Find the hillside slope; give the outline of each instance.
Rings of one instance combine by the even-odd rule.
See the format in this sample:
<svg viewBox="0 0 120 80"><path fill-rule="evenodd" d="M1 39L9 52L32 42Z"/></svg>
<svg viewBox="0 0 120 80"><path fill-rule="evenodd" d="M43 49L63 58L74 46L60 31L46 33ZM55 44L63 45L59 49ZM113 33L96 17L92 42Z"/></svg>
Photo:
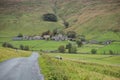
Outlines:
<svg viewBox="0 0 120 80"><path fill-rule="evenodd" d="M52 9L51 8L51 4L46 0L42 1L44 0L30 0L32 1L28 0L7 0L3 2L1 0L0 5L1 3L0 8L0 36L15 36L20 33L22 33L28 35L38 35L45 31L50 30L52 30L56 28L63 28L63 25L59 22L47 22L42 20L42 15L46 13L54 13Z"/></svg>
<svg viewBox="0 0 120 80"><path fill-rule="evenodd" d="M58 28L63 29L65 32L73 30L77 32L77 33L81 35L85 35L87 39L107 40L109 39L116 40L120 40L120 1L118 0L5 0L4 2L0 2L0 4L3 4L0 7L0 36L13 36L19 33L27 34L29 35L40 34L44 31L49 30L47 29L53 30L51 29ZM56 24L56 22L46 22L41 19L41 18L44 13L54 13L58 16L59 20ZM70 25L68 29L67 27L65 30L64 28L63 21L63 20L67 21Z"/></svg>
<svg viewBox="0 0 120 80"><path fill-rule="evenodd" d="M114 36L114 39L120 40L120 9L120 1L118 0L66 0L62 0L64 4L60 4L58 1L58 15L63 18L70 23L70 27L65 30L66 31L73 30L77 32L79 34L84 35L89 39L93 39L104 40L113 39Z"/></svg>

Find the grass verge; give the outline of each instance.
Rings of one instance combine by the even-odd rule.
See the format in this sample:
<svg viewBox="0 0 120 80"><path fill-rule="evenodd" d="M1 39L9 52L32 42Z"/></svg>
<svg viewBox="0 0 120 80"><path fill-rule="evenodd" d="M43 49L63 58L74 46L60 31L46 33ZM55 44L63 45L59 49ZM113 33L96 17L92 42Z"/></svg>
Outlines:
<svg viewBox="0 0 120 80"><path fill-rule="evenodd" d="M84 62L67 60L63 58L63 60L61 60L55 59L55 58L48 55L42 55L39 59L39 64L42 69L42 73L44 74L45 78L45 80L119 80L120 78L120 67L118 66L113 66L102 64L104 65L90 63Z"/></svg>
<svg viewBox="0 0 120 80"><path fill-rule="evenodd" d="M31 55L31 52L19 50L16 50L8 48L4 48L0 47L0 62L2 62L9 59L19 57L26 57Z"/></svg>

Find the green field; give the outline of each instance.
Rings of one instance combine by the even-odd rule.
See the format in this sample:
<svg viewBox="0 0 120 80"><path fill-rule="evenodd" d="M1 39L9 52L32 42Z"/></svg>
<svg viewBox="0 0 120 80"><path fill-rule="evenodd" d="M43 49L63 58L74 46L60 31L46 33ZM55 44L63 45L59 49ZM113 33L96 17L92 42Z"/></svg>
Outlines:
<svg viewBox="0 0 120 80"><path fill-rule="evenodd" d="M28 45L30 48L30 50L49 50L47 51L52 50L57 50L60 45L65 45L69 42L65 41L53 41L39 40L31 40L27 41L12 41L8 43L14 44L12 45L19 48L20 45Z"/></svg>
<svg viewBox="0 0 120 80"><path fill-rule="evenodd" d="M115 42L109 45L107 45L103 47L98 50L98 53L107 54L108 54L111 49L113 52L113 53L118 54L120 53L120 42Z"/></svg>
<svg viewBox="0 0 120 80"><path fill-rule="evenodd" d="M58 53L54 53L54 55L52 52L51 54L47 54L52 57L59 56L63 57L63 59L66 58L64 59L69 59L77 61L90 62L95 63L106 64L119 65L120 65L120 58L119 60L120 56L118 55L100 55L86 54L69 54L65 53L67 54L63 53L65 54Z"/></svg>
<svg viewBox="0 0 120 80"><path fill-rule="evenodd" d="M5 38L0 38L0 46L1 46L3 42L7 42L10 43L15 47L19 48L21 46L19 45L24 45L25 47L25 45L29 46L30 50L43 50L47 51L51 50L55 51L53 50L58 50L58 47L62 45L66 46L66 44L70 43L68 42L74 43L76 42L66 41L58 41L44 40L32 40L18 41L12 41L12 38L8 37L3 37ZM114 42L109 45L105 45L95 44L86 44L81 47L78 47L77 49L77 53L91 53L92 48L93 49L96 49L97 50L97 54L110 54L110 50L111 52L112 50L113 54L120 54L120 48L119 50L120 46L120 42ZM67 50L66 51L67 53Z"/></svg>
<svg viewBox="0 0 120 80"><path fill-rule="evenodd" d="M49 54L44 54L43 52L43 54L39 59L39 63L42 69L43 70L41 70L45 77L45 80L55 80L53 79L58 80L119 80L120 78L120 72L119 74L120 68L120 64L119 60L120 56L113 56L117 59L115 61L114 57L112 60L110 57L111 56L99 55L88 55L72 54L51 54L53 53ZM55 56L62 56L63 59L61 60L55 58ZM80 60L83 59L85 60ZM113 63L108 63L111 62Z"/></svg>
<svg viewBox="0 0 120 80"><path fill-rule="evenodd" d="M109 45L105 45L93 44L86 44L79 48L78 49L78 53L91 53L91 49L96 49L98 54L109 54L110 53L110 49L114 54L120 54L120 42L114 42Z"/></svg>

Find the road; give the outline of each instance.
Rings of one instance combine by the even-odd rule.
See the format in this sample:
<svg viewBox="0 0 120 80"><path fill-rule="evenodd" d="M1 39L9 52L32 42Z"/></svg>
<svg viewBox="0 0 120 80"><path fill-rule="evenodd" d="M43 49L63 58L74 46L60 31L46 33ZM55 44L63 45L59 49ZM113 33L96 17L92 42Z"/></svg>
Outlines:
<svg viewBox="0 0 120 80"><path fill-rule="evenodd" d="M12 59L4 62L0 63L0 80L44 80L43 76L40 72L40 69L38 64L38 60L37 60L39 56L38 53L35 52L34 51L30 57L25 57Z"/></svg>

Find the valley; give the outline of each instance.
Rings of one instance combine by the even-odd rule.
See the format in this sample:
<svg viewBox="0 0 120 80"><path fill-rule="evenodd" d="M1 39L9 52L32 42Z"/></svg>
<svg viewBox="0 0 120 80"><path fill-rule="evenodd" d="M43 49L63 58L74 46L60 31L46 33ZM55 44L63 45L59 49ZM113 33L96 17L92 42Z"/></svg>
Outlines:
<svg viewBox="0 0 120 80"><path fill-rule="evenodd" d="M120 0L0 0L0 69L2 72L0 75L0 80L34 80L38 79L41 80L120 80ZM15 65L13 67L8 65ZM8 73L6 69L10 71ZM8 77L4 77L5 74ZM18 72L14 71L17 70ZM39 64L39 69L38 67Z"/></svg>

